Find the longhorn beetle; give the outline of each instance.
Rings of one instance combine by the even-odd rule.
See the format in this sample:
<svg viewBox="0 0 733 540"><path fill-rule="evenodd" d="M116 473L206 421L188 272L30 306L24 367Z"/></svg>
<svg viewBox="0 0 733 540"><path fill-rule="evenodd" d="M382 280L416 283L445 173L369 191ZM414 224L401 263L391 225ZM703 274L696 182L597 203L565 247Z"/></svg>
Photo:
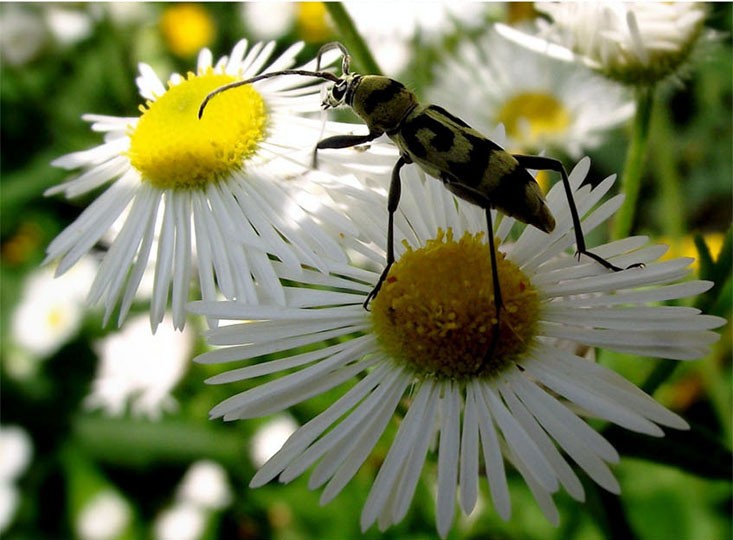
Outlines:
<svg viewBox="0 0 733 540"><path fill-rule="evenodd" d="M461 120L437 105L423 105L418 102L416 95L399 82L385 76L365 75L350 72L350 55L342 43L332 42L323 46L318 53L316 71L289 69L267 73L225 85L207 95L199 109L200 119L208 102L218 94L232 88L283 75L296 75L320 78L334 83L326 92L322 107L327 109L346 104L364 121L369 131L364 135L340 135L329 137L317 143L313 161L315 166L317 150L346 148L364 144L386 134L399 149L400 155L392 171L388 200L387 263L377 283L364 302L365 310L377 295L394 261L394 217L401 195L400 169L413 162L429 175L442 181L446 188L459 197L484 209L486 218L491 259L495 309L494 337L483 362L491 357L496 346L502 301L496 258L491 212L493 208L548 233L554 229L555 222L539 186L527 169L556 171L561 176L573 223L578 258L584 254L611 271L623 270L598 255L587 250L577 210L566 170L559 160L547 157L513 154L509 153ZM340 77L319 69L323 53L338 48L342 54L342 73ZM636 264L626 268L643 266Z"/></svg>

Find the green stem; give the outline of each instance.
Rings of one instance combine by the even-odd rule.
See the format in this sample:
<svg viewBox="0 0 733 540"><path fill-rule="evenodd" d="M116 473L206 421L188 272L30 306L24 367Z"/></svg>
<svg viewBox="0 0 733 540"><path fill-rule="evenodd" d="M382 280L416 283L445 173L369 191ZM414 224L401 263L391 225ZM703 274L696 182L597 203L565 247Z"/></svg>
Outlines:
<svg viewBox="0 0 733 540"><path fill-rule="evenodd" d="M680 188L680 177L676 166L677 162L677 154L673 143L674 139L671 130L670 119L665 104L662 100L657 100L654 109L653 116L655 137L652 142L653 150L651 156L656 177L659 183L662 206L661 222L663 233L668 237L669 241L679 240L683 236L685 231L684 204Z"/></svg>
<svg viewBox="0 0 733 540"><path fill-rule="evenodd" d="M352 19L342 4L338 2L325 2L324 4L336 27L341 40L348 50L354 61L361 72L376 75L381 75L382 73L377 63L371 53L364 40L357 30L355 25Z"/></svg>
<svg viewBox="0 0 733 540"><path fill-rule="evenodd" d="M632 137L629 145L621 188L626 197L624 203L615 217L612 233L613 239L620 239L629 235L633 225L640 189L649 137L651 114L654 98L654 87L637 89L637 107L633 125Z"/></svg>

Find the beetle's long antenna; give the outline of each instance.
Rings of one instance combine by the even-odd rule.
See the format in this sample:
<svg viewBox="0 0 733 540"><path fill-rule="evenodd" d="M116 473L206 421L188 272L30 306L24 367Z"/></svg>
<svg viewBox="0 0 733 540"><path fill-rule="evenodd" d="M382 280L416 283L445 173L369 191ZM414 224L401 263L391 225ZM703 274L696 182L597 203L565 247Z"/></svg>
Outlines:
<svg viewBox="0 0 733 540"><path fill-rule="evenodd" d="M217 95L228 90L244 85L249 84L273 77L284 75L296 75L314 77L330 81L335 83L340 81L340 78L332 73L323 71L312 71L293 69L279 71L262 74L245 80L237 81L224 85L214 90L207 95L202 102L199 108L198 114L198 118L201 119L205 108L211 99Z"/></svg>
<svg viewBox="0 0 733 540"><path fill-rule="evenodd" d="M317 57L317 64L316 71L320 70L320 64L322 56L327 52L334 49L339 49L342 54L342 76L350 74L349 73L351 57L345 46L339 42L334 41L324 44L319 50Z"/></svg>

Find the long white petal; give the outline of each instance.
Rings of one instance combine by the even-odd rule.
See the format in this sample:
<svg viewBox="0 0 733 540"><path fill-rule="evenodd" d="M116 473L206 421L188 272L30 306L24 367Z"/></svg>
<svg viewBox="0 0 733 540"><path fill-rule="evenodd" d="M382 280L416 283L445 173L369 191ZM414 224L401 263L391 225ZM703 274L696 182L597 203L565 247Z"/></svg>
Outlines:
<svg viewBox="0 0 733 540"><path fill-rule="evenodd" d="M321 504L329 502L343 489L367 458L377 441L389 422L393 417L398 404L411 380L411 376L401 373L390 375L394 384L394 390L383 400L378 409L374 411L374 418L366 424L360 437L355 441L353 450L346 458L344 463L336 470L331 479L325 487L320 500Z"/></svg>
<svg viewBox="0 0 733 540"><path fill-rule="evenodd" d="M436 503L437 529L441 538L445 538L450 530L455 513L455 504L458 476L458 466L460 434L460 397L454 383L443 385L444 395L441 401L441 415L440 436L438 460L438 491Z"/></svg>
<svg viewBox="0 0 733 540"><path fill-rule="evenodd" d="M478 487L479 465L478 459L479 431L475 401L472 393L467 388L463 416L463 422L460 445L461 451L459 476L460 498L461 506L465 514L470 514L475 507L478 496Z"/></svg>
<svg viewBox="0 0 733 540"><path fill-rule="evenodd" d="M172 276L171 271L173 260L175 233L175 225L174 206L171 200L171 192L167 191L165 195L165 202L163 219L158 242L158 248L154 278L153 296L151 304L151 322L154 332L158 324L163 320Z"/></svg>
<svg viewBox="0 0 733 540"><path fill-rule="evenodd" d="M493 389L487 385L483 385L481 394L485 403L499 427L508 445L542 486L546 491L553 492L558 489L558 482L552 467L532 439L517 421L512 416Z"/></svg>
<svg viewBox="0 0 733 540"><path fill-rule="evenodd" d="M478 414L479 430L484 459L486 474L495 509L502 519L508 520L511 514L511 502L508 490L505 468L497 434L489 407L485 403L479 381L472 381L467 390L467 400L472 400L476 405Z"/></svg>
<svg viewBox="0 0 733 540"><path fill-rule="evenodd" d="M560 483L573 498L582 502L585 496L582 485L570 466L560 454L550 438L518 398L515 392L514 386L519 374L513 369L513 373L504 380L500 388L501 396L507 404L512 414L532 438L554 469Z"/></svg>
<svg viewBox="0 0 733 540"><path fill-rule="evenodd" d="M414 401L399 428L392 445L375 479L363 508L360 521L362 532L370 527L385 508L392 492L397 488L396 481L399 476L399 471L407 464L420 432L424 433L426 427L424 419L432 420L434 416L434 409L437 403L436 388L432 382L426 381L420 385ZM433 426L427 425L428 431Z"/></svg>
<svg viewBox="0 0 733 540"><path fill-rule="evenodd" d="M273 456L259 469L250 482L250 487L260 487L276 477L303 451L337 420L355 406L379 385L385 383L392 370L391 366L383 362L377 366L347 392L324 411L309 421L292 434L280 450Z"/></svg>
<svg viewBox="0 0 733 540"><path fill-rule="evenodd" d="M597 483L612 493L620 493L620 486L603 459L614 458L610 461L618 461L618 455L614 449L612 455L610 450L601 455L596 453L597 441L602 439L600 435L561 404L551 397L543 390L530 383L521 377L516 377L513 386L519 396L528 409L546 430L568 454ZM601 447L606 448L607 443Z"/></svg>

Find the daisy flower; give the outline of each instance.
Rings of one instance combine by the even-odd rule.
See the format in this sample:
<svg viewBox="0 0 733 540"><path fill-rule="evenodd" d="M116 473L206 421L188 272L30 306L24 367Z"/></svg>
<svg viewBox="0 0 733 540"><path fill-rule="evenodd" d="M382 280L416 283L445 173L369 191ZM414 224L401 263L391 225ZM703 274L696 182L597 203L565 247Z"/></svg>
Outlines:
<svg viewBox="0 0 733 540"><path fill-rule="evenodd" d="M418 37L426 42L434 44L447 35L457 32L475 30L485 23L486 5L480 2L425 2L418 4L411 2L394 2L379 0L370 2L346 1L344 6L378 62L385 73L397 73L406 68L412 58L411 44Z"/></svg>
<svg viewBox="0 0 733 540"><path fill-rule="evenodd" d="M171 394L173 390L186 373L192 354L194 343L194 333L186 327L180 333L167 324L153 335L150 331L145 315L139 315L131 318L122 329L96 342L94 347L99 359L97 373L91 387L91 391L83 403L87 409L101 409L111 416L120 416L126 412L128 405L132 414L158 419L166 412L173 410L178 406Z"/></svg>
<svg viewBox="0 0 733 540"><path fill-rule="evenodd" d="M704 25L707 9L704 3L600 1L602 2L536 3L536 9L552 18L552 23L539 22L539 36L533 36L500 24L498 30L506 36L537 51L567 61L579 61L615 80L631 85L648 85L677 74L687 62L701 37L712 35L705 32Z"/></svg>
<svg viewBox="0 0 733 540"><path fill-rule="evenodd" d="M141 64L137 83L145 103L138 118L85 115L93 130L105 133L105 142L99 146L60 157L53 165L82 173L47 192L47 196L62 193L72 198L108 184L107 188L47 249L47 261L59 260L57 275L63 274L111 230L115 234L89 292L89 302L105 304L105 323L119 304L118 325L126 317L149 261L154 258L155 274L150 319L154 330L161 321L170 298L175 328L183 328L191 278L197 273L203 299L214 300L218 290L227 298L254 303L262 299L284 302L284 292L271 263L271 256L296 267L303 263L323 270L323 258L343 259L342 252L320 224L310 218L300 194L303 173L309 170L312 150L322 136L351 131L355 126L322 121L307 116L320 110L319 82L305 77L278 77L224 92L210 103L201 121L197 116L199 106L209 92L228 83L261 73L292 67L302 44L292 46L276 59L270 60L276 43L259 43L248 49L247 41L239 41L230 54L215 62L209 49L200 52L196 73L173 74L165 85L147 64ZM320 161L324 170L350 159L348 152L334 158L324 155ZM330 216L345 227L345 220L332 211ZM313 71L315 60L301 67ZM359 154L368 162L370 153Z"/></svg>
<svg viewBox="0 0 733 540"><path fill-rule="evenodd" d="M489 132L498 124L504 124L508 137L507 146L517 151L534 152L549 148L558 148L578 158L582 151L599 145L605 133L623 123L633 115L634 107L623 87L612 83L581 66L553 60L520 46L491 30L476 42L467 42L460 46L453 57L446 59L436 71L435 81L428 93L430 101L440 104L461 118L470 118L472 126L483 132Z"/></svg>
<svg viewBox="0 0 733 540"><path fill-rule="evenodd" d="M209 343L224 346L197 357L202 364L242 361L246 364L211 378L208 382L217 384L277 376L269 381L229 398L211 410L211 417L235 420L274 414L319 394L342 386L343 394L330 407L298 429L253 478L250 486L259 487L275 478L287 483L315 465L308 484L312 488L324 487L321 503L331 501L357 472L383 434L392 442L366 499L360 522L364 531L376 522L382 531L405 517L429 452L437 458L436 530L445 538L454 520L457 493L462 511L469 514L477 504L479 473L482 460L495 510L506 520L512 513L505 469L511 464L523 476L544 514L554 524L560 519L552 495L561 488L581 502L585 491L568 458L603 488L618 494L620 487L609 466L620 459L616 451L583 417L597 417L641 433L662 437L660 425L685 430L686 422L611 370L574 355L564 345L567 340L593 347L680 360L701 357L719 336L709 330L725 322L691 308L656 306L656 302L696 295L712 286L708 281L682 281L692 259L657 262L666 249L637 236L595 247L593 251L622 267L641 262L647 266L611 273L592 260L577 261L573 254L574 235L561 184L555 185L546 199L558 222L551 235L527 226L513 244L507 241L515 220L505 217L493 232L501 243L497 269L504 299L498 335L492 336L495 316L484 211L454 198L439 183L430 180L418 189L404 189L395 234L402 251L368 312L362 307L384 264L384 230L361 253L375 265L375 272L347 264L328 275L307 271L298 278L305 287L287 289L288 307L204 302L192 303L192 311L231 322L208 333ZM615 181L611 176L594 188L581 185L590 167L588 158L581 160L569 177L586 233L605 222L620 206L621 196L599 203ZM364 228L387 221L385 213L364 212ZM407 409L395 433L388 427L404 403ZM492 356L485 354L494 336L498 340ZM409 171L404 184L421 181ZM263 361L264 355L280 355L278 360Z"/></svg>

